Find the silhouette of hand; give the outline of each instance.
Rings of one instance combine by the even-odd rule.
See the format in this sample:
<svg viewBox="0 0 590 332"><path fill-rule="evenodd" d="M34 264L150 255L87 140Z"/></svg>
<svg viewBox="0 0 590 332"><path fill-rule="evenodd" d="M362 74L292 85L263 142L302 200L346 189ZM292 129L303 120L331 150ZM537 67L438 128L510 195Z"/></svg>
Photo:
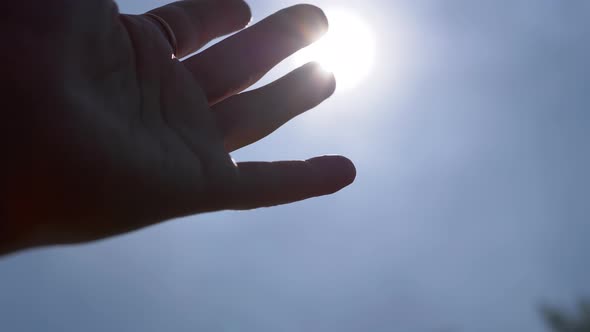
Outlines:
<svg viewBox="0 0 590 332"><path fill-rule="evenodd" d="M11 81L3 109L5 115L1 143L8 159L2 163L2 216L0 253L40 245L84 242L123 233L173 218L197 213L227 209L249 209L272 206L336 192L353 181L355 174L354 165L345 157L329 156L300 161L234 163L228 153L265 137L293 117L317 105L332 94L335 88L334 78L313 64L305 65L270 85L240 94L286 57L317 39L327 28L327 21L321 10L307 4L285 9L205 50L182 61L178 59L187 56L215 38L240 30L250 21L250 9L241 0L194 0L176 2L153 10L150 15L120 15L115 4L107 0L61 0L43 2L26 1L10 6L0 34L11 50L2 55L3 79Z"/></svg>

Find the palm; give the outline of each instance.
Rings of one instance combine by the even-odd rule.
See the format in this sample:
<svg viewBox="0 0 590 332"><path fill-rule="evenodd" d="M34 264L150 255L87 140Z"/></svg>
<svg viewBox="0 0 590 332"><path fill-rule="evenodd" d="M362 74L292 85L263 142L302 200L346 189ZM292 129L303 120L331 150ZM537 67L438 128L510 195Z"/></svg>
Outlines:
<svg viewBox="0 0 590 332"><path fill-rule="evenodd" d="M325 17L316 7L298 6L280 12L207 50L182 61L171 57L172 47L164 27L151 17L119 15L111 0L70 3L74 11L66 14L83 20L77 23L85 28L64 31L63 51L55 57L65 68L63 76L47 75L56 89L47 96L63 96L62 107L57 107L30 142L40 166L34 161L28 173L38 176L29 180L39 184L34 192L24 192L36 206L35 211L13 218L30 228L29 245L92 240L146 226L163 220L195 213L225 209L246 209L282 204L334 192L351 182L354 177L354 167L343 157L323 157L305 161L265 163L233 163L228 153L261 139L298 114L312 108L331 95L334 89L333 77L322 73L313 65L305 66L270 85L247 93L240 93L286 57L312 41L326 26ZM178 56L186 56L214 38L239 30L248 22L250 15L247 6L239 0L188 0L159 8L153 11L168 22L178 39ZM43 109L36 107L35 118L46 116ZM48 240L40 240L40 234L52 234Z"/></svg>

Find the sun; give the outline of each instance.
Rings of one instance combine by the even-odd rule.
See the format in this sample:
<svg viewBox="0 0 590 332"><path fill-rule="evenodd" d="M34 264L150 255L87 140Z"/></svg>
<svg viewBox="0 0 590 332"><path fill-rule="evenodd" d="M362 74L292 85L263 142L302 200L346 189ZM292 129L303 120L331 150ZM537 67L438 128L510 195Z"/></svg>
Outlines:
<svg viewBox="0 0 590 332"><path fill-rule="evenodd" d="M329 23L329 30L320 40L295 54L294 59L297 66L313 61L318 62L325 70L334 73L339 88L350 88L355 86L368 76L373 66L376 49L375 36L363 19L352 11L343 9L326 10Z"/></svg>

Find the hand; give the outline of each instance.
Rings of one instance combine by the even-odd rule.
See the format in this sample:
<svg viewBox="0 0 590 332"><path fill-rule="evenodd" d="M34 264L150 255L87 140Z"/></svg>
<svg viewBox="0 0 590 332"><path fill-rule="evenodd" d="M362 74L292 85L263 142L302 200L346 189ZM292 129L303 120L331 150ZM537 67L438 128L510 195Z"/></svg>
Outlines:
<svg viewBox="0 0 590 332"><path fill-rule="evenodd" d="M249 209L278 205L336 192L353 181L356 172L348 159L339 156L321 157L300 161L234 163L228 153L258 141L295 116L316 106L332 94L335 88L334 78L313 64L305 65L270 85L240 94L286 57L317 39L327 28L327 21L321 10L307 4L285 9L205 50L182 61L178 59L187 56L213 39L243 29L250 20L250 8L241 0L193 0L177 2L151 11L154 15L120 15L115 4L108 0L61 0L57 1L27 1L11 5L1 25L2 40L12 48L2 55L3 79L11 84L6 92L1 145L7 159L2 164L2 199L0 233L0 253L34 246L90 241L134 230L169 219L203 212L227 209ZM176 39L176 50L172 35L158 17L166 21Z"/></svg>

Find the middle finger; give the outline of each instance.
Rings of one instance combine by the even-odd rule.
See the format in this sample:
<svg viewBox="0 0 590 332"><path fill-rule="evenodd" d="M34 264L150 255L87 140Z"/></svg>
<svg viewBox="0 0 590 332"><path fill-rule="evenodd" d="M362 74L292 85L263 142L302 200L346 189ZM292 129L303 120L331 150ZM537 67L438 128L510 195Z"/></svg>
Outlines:
<svg viewBox="0 0 590 332"><path fill-rule="evenodd" d="M277 12L251 27L188 59L184 63L193 74L204 90L210 104L214 104L226 98L242 91L260 79L271 69L287 57L316 40L320 36L328 30L328 21L321 9L311 5L297 5Z"/></svg>

